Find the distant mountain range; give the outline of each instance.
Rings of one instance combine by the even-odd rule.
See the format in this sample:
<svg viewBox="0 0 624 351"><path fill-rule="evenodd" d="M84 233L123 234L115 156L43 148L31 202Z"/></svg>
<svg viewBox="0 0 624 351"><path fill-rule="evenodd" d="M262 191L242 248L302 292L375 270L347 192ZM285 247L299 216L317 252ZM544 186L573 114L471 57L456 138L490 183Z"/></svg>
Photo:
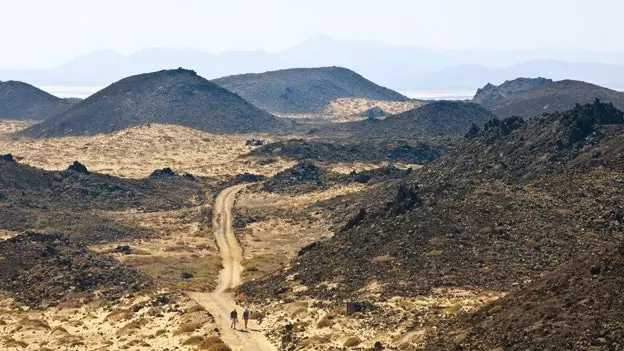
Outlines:
<svg viewBox="0 0 624 351"><path fill-rule="evenodd" d="M21 80L37 85L69 85L100 86L107 85L124 77L149 71L182 67L194 69L200 75L209 79L238 74L253 73L299 67L340 66L347 67L384 86L397 90L429 90L433 89L474 90L488 83L498 84L520 76L546 76L556 80L567 79L581 80L616 89L624 87L624 53L600 53L576 50L491 51L482 50L445 51L392 45L371 41L353 41L337 40L324 36L315 36L290 49L275 53L260 51L236 51L213 54L193 49L172 49L156 48L146 49L130 55L123 55L113 51L99 51L78 57L52 69L22 70L0 70L0 80Z"/></svg>

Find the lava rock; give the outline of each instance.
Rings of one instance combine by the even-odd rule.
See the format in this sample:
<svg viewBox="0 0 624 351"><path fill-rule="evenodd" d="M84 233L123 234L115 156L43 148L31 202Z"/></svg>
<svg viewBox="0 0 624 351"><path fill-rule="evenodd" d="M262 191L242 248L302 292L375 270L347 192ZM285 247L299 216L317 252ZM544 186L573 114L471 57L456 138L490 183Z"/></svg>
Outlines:
<svg viewBox="0 0 624 351"><path fill-rule="evenodd" d="M77 161L74 161L67 169L67 171L70 171L85 174L89 174L89 172L86 166Z"/></svg>

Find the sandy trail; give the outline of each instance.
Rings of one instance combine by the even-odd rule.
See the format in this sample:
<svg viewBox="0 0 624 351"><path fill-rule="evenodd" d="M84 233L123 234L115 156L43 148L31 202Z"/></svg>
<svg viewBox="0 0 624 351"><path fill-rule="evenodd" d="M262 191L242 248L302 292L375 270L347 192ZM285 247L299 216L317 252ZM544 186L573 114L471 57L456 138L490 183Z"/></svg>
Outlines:
<svg viewBox="0 0 624 351"><path fill-rule="evenodd" d="M242 317L243 309L236 306L235 302L227 291L238 286L241 282L242 262L243 257L242 250L232 230L232 217L231 210L234 204L236 194L246 186L238 185L223 190L218 196L214 204L213 223L214 233L222 258L224 268L220 272L218 285L213 293L189 293L190 297L194 299L214 316L218 327L221 332L221 337L234 351L277 351L276 347L271 344L257 327L254 322L250 321L249 331L239 330L234 330L230 328L229 314L233 309L237 308L240 321L236 327L243 328Z"/></svg>

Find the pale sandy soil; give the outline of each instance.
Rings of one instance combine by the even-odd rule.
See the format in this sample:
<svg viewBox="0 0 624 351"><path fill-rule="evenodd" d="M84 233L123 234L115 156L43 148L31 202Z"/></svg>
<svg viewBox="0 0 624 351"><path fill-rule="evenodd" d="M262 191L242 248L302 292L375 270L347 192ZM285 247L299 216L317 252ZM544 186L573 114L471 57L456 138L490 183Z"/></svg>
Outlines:
<svg viewBox="0 0 624 351"><path fill-rule="evenodd" d="M185 296L172 293L168 295L172 300L163 306L152 305L158 295L154 293L147 293L122 301L114 306L98 302L85 302L75 299L73 305L69 303L43 311L31 310L6 296L0 296L0 349L5 350L19 350L23 351L36 350L112 350L195 350L194 344L183 345L187 342L197 341L219 335L214 329L214 318L194 301Z"/></svg>
<svg viewBox="0 0 624 351"><path fill-rule="evenodd" d="M24 129L33 124L37 121L20 121L4 120L0 120L0 138L4 137L10 139L7 134L13 133Z"/></svg>
<svg viewBox="0 0 624 351"><path fill-rule="evenodd" d="M271 112L279 117L306 120L315 120L339 123L356 121L365 119L360 115L373 107L378 107L391 115L400 113L420 107L424 104L416 101L408 101L402 102L373 100L362 98L341 98L332 101L327 105L322 113L312 113L290 114Z"/></svg>
<svg viewBox="0 0 624 351"><path fill-rule="evenodd" d="M237 230L237 236L243 247L244 253L244 264L243 279L250 280L258 278L288 264L301 248L313 242L333 236L328 222L322 213L313 213L305 210L309 204L329 199L333 197L363 190L365 186L358 183L338 186L325 190L297 196L290 196L266 192L253 192L249 190L243 191L237 200L234 212L235 216L244 216L259 217L260 220L247 224L245 228Z"/></svg>
<svg viewBox="0 0 624 351"><path fill-rule="evenodd" d="M391 115L400 113L423 106L423 102L411 101L405 101L401 102L393 101L387 101L373 100L361 98L341 98L333 101L326 107L325 111L327 114L339 116L352 116L361 114L374 107L378 107Z"/></svg>
<svg viewBox="0 0 624 351"><path fill-rule="evenodd" d="M356 338L360 341L357 346L364 350L371 349L376 342L381 342L383 346L407 350L416 350L424 346L426 334L431 328L435 328L436 322L453 317L464 311L472 311L503 296L503 294L494 292L478 292L456 289L439 289L430 296L419 298L408 298L396 297L384 302L375 303L373 313L356 313L350 316L346 316L346 306L337 307L330 301L324 301L307 298L299 298L293 302L276 301L262 305L256 305L251 308L265 316L262 323L271 330L268 335L273 342L279 342L286 324L293 324L297 346L296 350L332 350L341 349L349 338ZM374 282L368 287L376 296L383 288ZM337 288L337 284L327 284L329 289Z"/></svg>
<svg viewBox="0 0 624 351"><path fill-rule="evenodd" d="M178 126L153 124L151 125L134 127L110 134L81 137L69 137L45 139L22 139L18 140L6 135L0 135L0 149L2 153L11 153L27 164L49 170L64 170L73 162L77 160L86 165L89 170L122 177L137 178L147 177L154 170L170 167L177 172L185 172L200 176L223 177L245 172L270 175L295 164L293 162L280 160L268 165L260 165L253 159L237 159L255 148L244 144L246 140L254 138L271 142L273 138L260 135L218 135L206 133L194 129ZM1 121L4 129L17 128L14 124Z"/></svg>

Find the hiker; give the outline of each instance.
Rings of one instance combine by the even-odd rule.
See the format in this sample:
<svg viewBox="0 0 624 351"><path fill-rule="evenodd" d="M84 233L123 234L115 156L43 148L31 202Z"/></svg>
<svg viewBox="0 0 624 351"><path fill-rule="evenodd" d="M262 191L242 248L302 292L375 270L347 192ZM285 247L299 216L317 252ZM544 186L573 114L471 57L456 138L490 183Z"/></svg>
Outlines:
<svg viewBox="0 0 624 351"><path fill-rule="evenodd" d="M246 331L247 329L248 322L250 314L250 313L246 308L243 313L244 325Z"/></svg>
<svg viewBox="0 0 624 351"><path fill-rule="evenodd" d="M231 328L236 329L236 324L238 319L237 316L237 312L235 308L230 314L231 324Z"/></svg>

